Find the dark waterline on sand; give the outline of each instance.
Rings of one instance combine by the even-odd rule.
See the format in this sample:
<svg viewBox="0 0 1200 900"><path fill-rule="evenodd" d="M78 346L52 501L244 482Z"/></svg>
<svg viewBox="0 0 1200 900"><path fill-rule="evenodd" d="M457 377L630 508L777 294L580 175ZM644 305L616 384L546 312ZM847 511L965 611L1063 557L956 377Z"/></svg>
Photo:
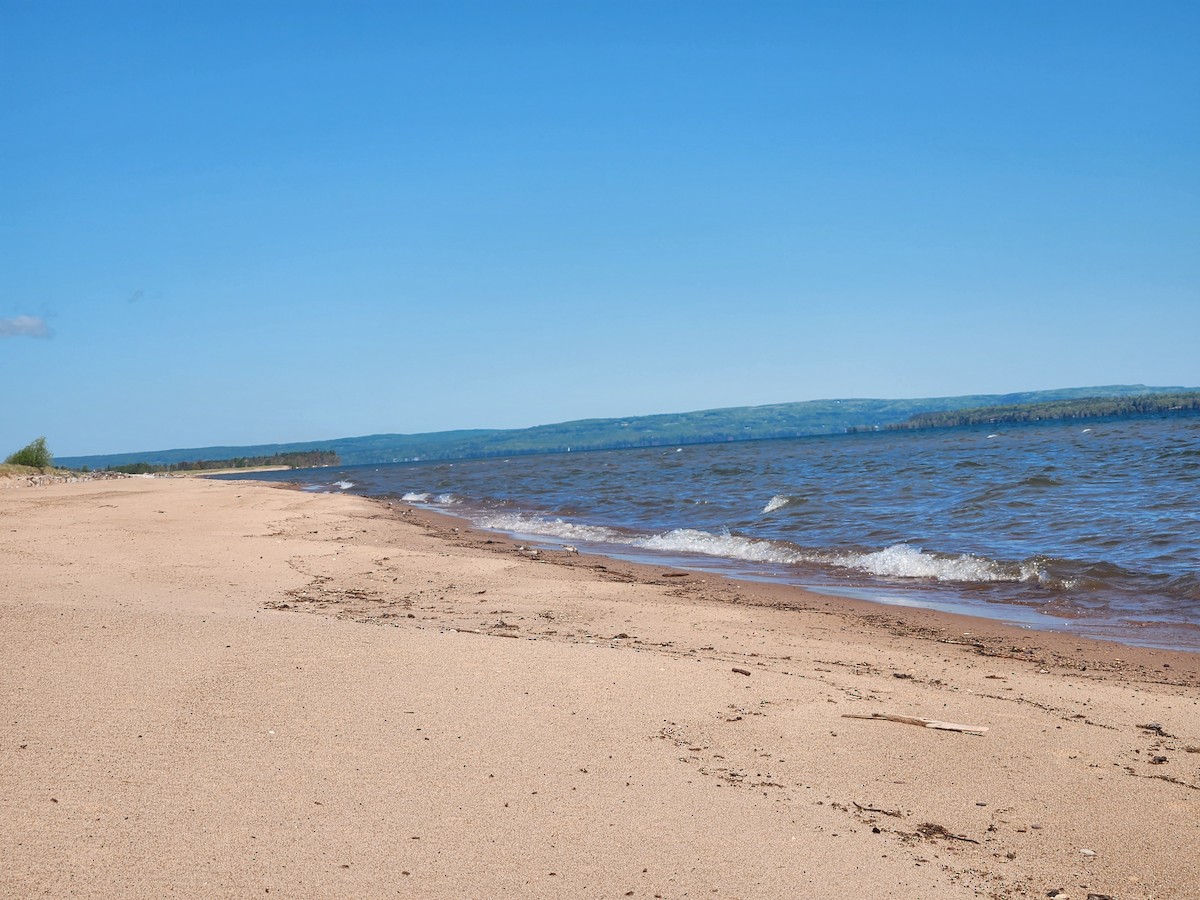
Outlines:
<svg viewBox="0 0 1200 900"><path fill-rule="evenodd" d="M889 603L968 613L1029 627L1177 649L1200 650L1200 415L887 433L491 459L332 468L246 475L259 480L297 481L310 490L336 490L398 499L462 517L474 524L548 546L574 545L582 551L716 572L736 578L777 581Z"/></svg>

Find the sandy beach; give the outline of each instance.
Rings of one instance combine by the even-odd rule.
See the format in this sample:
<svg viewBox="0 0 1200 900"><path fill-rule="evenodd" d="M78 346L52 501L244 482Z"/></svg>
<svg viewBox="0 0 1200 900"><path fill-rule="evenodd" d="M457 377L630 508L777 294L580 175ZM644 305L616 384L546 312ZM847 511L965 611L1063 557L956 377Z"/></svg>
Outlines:
<svg viewBox="0 0 1200 900"><path fill-rule="evenodd" d="M362 498L190 478L137 478L16 488L0 495L0 897L560 897L763 898L939 897L1200 898L1200 656L1024 631L977 619L883 606L556 551L534 552L436 515ZM939 730L870 715L920 717L987 731Z"/></svg>

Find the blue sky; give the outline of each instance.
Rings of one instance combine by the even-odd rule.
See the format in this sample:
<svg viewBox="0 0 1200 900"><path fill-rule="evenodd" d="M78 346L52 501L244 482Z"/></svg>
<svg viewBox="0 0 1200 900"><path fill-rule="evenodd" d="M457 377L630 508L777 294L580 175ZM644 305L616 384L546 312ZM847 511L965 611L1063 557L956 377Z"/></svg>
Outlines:
<svg viewBox="0 0 1200 900"><path fill-rule="evenodd" d="M1200 385L1200 8L1191 3L732 3L67 3L0 1L0 375L8 389L0 422L0 451L44 434L59 455L486 427L821 398L928 396L1115 383Z"/></svg>

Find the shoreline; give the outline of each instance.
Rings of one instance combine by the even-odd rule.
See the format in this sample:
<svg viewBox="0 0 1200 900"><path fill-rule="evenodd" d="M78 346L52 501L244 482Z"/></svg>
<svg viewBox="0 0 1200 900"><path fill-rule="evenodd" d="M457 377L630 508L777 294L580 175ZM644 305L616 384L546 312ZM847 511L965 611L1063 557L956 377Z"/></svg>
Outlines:
<svg viewBox="0 0 1200 900"><path fill-rule="evenodd" d="M590 569L605 576L657 586L687 587L691 592L723 602L834 616L889 633L964 648L982 655L1077 668L1081 666L1139 671L1141 678L1159 674L1165 662L1172 674L1165 682L1200 686L1200 651L1142 646L1046 629L1026 628L996 619L926 607L903 606L835 594L823 594L818 587L741 579L712 572L638 562L600 554L541 550L528 556L531 561L574 568ZM508 535L473 526L467 519L398 501L365 497L361 498L397 512L402 519L419 524L431 534L461 546L501 555L515 552L523 544ZM261 482L265 486L281 488L277 483Z"/></svg>
<svg viewBox="0 0 1200 900"><path fill-rule="evenodd" d="M981 608L964 601L925 597L903 583L884 586L856 586L845 588L817 583L808 584L791 581L787 577L742 577L722 571L722 564L732 561L722 557L698 557L693 564L686 554L663 553L662 563L646 562L607 552L601 544L598 549L582 549L579 553L627 565L637 571L677 567L700 577L716 579L730 586L740 586L751 593L763 593L783 599L793 595L805 595L846 602L847 607L860 610L865 615L885 615L895 611L901 619L908 618L902 611L925 611L936 621L940 615L965 626L975 623L974 633L991 633L993 625L1019 640L1025 634L1044 634L1060 636L1066 641L1112 644L1132 650L1177 653L1200 657L1200 639L1185 625L1147 622L1140 625L1152 636L1147 641L1135 641L1140 626L1129 623L1124 627L1092 623L1084 618L1072 620L1044 615L1036 608L1001 602L993 606L1001 615L990 616ZM515 543L520 542L506 532L487 529L451 512L404 504L413 510L444 517L457 525L483 534L503 536ZM549 552L570 543L564 539L534 534L527 539ZM900 598L894 602L885 598L888 594ZM910 596L914 602L904 602Z"/></svg>
<svg viewBox="0 0 1200 900"><path fill-rule="evenodd" d="M0 493L0 642L0 851L7 863L0 896L191 896L656 897L971 898L1022 900L1056 890L1072 897L1189 898L1200 875L1200 655L1125 647L921 609L899 608L592 556L521 550L516 543L432 512L355 496L286 490L264 482L146 478L56 485ZM981 735L912 726L912 716L987 730Z"/></svg>
<svg viewBox="0 0 1200 900"><path fill-rule="evenodd" d="M1200 654L1200 622L1187 622L1168 595L1160 596L1151 591L1138 595L1138 603L1122 599L1125 605L1107 606L1105 596L1071 582L1040 588L1036 585L1012 584L1010 577L972 581L970 577L932 577L927 573L906 577L902 572L891 576L855 568L852 563L830 567L814 562L756 561L726 550L648 549L659 537L671 538L677 533L664 524L656 531L648 524L626 541L621 526L570 519L554 521L556 516L525 509L508 516L494 516L468 504L464 513L456 505L424 503L425 494L412 494L414 505L368 478L366 494L358 483L344 486L351 494L408 505L433 514L447 515L463 527L477 527L470 516L513 520L498 523L496 532L549 550L577 543L581 552L650 565L677 566L746 584L781 585L825 596L859 600L890 609L923 608L1007 625L1018 629L1060 634L1072 639L1110 641L1130 647ZM785 539L739 531L733 537L739 541L790 548ZM263 483L290 484L319 492L332 489L327 485L269 481ZM869 556L911 546L903 541L893 546L861 551ZM525 515L534 521L528 530L520 528ZM835 547L822 552L836 556L843 551ZM357 482L358 478L346 470L345 478ZM952 559L952 555L943 552L938 559ZM965 552L960 559L978 559ZM601 536L588 536L589 529ZM859 553L857 547L845 553Z"/></svg>

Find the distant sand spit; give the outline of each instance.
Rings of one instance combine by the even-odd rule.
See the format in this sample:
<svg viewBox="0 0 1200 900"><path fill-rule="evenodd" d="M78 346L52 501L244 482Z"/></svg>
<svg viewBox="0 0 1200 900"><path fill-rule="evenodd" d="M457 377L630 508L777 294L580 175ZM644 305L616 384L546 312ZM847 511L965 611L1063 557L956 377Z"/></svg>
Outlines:
<svg viewBox="0 0 1200 900"><path fill-rule="evenodd" d="M904 610L567 553L535 552L445 518L357 497L188 478L139 478L39 486L0 493L0 897L657 897L1039 897L1194 898L1200 870L1200 657L1028 632L924 610ZM983 736L849 716L916 716L988 729Z"/></svg>

